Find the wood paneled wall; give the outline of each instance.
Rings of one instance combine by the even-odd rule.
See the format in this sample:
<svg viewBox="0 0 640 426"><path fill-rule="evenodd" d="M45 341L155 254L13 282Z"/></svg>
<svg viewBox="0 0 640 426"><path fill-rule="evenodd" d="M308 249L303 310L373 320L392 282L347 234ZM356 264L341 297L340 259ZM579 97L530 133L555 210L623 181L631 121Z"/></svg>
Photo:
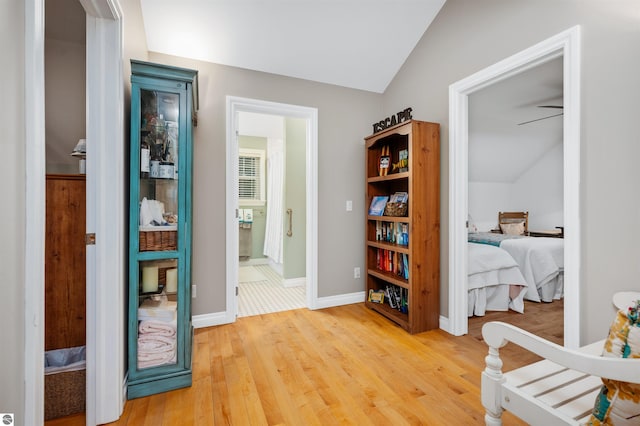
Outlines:
<svg viewBox="0 0 640 426"><path fill-rule="evenodd" d="M46 229L45 252L45 350L65 348L85 345L86 339L85 315L86 275L85 233L86 225L86 183L84 175L50 175L46 178Z"/></svg>

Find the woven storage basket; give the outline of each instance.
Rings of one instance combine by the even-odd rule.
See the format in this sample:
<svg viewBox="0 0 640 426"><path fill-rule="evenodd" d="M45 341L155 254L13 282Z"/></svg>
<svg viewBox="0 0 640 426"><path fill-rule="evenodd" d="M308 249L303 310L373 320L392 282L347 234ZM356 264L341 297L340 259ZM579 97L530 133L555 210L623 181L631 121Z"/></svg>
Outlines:
<svg viewBox="0 0 640 426"><path fill-rule="evenodd" d="M139 241L140 251L165 251L176 250L177 246L177 230L167 230L163 231L139 231Z"/></svg>
<svg viewBox="0 0 640 426"><path fill-rule="evenodd" d="M45 375L45 401L44 414L45 420L49 420L85 411L86 377L86 371L84 369L76 371L71 371Z"/></svg>
<svg viewBox="0 0 640 426"><path fill-rule="evenodd" d="M407 215L407 211L408 207L407 203L388 202L385 208L384 215L387 216L402 217Z"/></svg>

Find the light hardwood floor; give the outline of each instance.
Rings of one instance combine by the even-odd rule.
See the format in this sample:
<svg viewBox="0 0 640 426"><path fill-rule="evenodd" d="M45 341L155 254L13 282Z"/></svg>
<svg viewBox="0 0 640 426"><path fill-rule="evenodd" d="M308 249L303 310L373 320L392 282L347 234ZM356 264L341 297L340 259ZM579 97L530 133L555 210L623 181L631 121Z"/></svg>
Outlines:
<svg viewBox="0 0 640 426"><path fill-rule="evenodd" d="M527 304L526 315L493 312L484 318L470 320L470 335L454 337L440 330L411 335L361 304L350 305L315 311L305 309L241 318L232 324L196 330L194 342L193 387L127 401L122 418L111 425L392 425L482 425L484 413L480 400L480 376L487 350L479 335L480 323L492 319L504 320L527 328L541 319L535 312L547 310L556 316L561 304ZM537 360L512 344L503 349L505 371ZM84 425L84 415L78 415L47 422L47 426L68 425ZM553 320L545 325L534 326L550 335L561 333L562 323ZM506 412L504 417L505 425L525 424Z"/></svg>

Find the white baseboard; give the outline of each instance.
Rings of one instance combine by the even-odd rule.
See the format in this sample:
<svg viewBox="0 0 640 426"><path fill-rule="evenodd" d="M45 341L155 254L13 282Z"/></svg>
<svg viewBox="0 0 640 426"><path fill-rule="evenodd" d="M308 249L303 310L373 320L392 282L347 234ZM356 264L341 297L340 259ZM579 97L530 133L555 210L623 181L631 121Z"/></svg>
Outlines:
<svg viewBox="0 0 640 426"><path fill-rule="evenodd" d="M194 328L202 328L219 325L232 323L234 320L230 319L226 312L219 312L217 313L211 313L207 314L195 315L192 318L192 323Z"/></svg>
<svg viewBox="0 0 640 426"><path fill-rule="evenodd" d="M306 286L306 277L299 277L301 278L284 279L283 282L283 287L288 288L293 287Z"/></svg>
<svg viewBox="0 0 640 426"><path fill-rule="evenodd" d="M123 409L127 400L128 382L128 369L124 377L122 387L123 385L122 397L123 395L122 405ZM122 414L122 411L119 416L119 418Z"/></svg>
<svg viewBox="0 0 640 426"><path fill-rule="evenodd" d="M265 257L266 258L251 258L247 260L239 261L239 266L244 266L265 265L270 263L269 258Z"/></svg>
<svg viewBox="0 0 640 426"><path fill-rule="evenodd" d="M453 334L451 330L450 329L449 318L441 315L439 318L439 328L451 334Z"/></svg>
<svg viewBox="0 0 640 426"><path fill-rule="evenodd" d="M365 302L365 293L363 290L362 292L358 292L347 294L333 296L321 297L316 298L316 306L312 309L320 309L344 305Z"/></svg>

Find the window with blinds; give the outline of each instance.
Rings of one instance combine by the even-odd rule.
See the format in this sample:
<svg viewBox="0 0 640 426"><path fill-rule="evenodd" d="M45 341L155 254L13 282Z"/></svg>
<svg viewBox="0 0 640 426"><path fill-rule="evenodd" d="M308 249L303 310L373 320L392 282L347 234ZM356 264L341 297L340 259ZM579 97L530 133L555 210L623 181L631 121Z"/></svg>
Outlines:
<svg viewBox="0 0 640 426"><path fill-rule="evenodd" d="M264 204L265 196L265 171L264 160L265 152L262 150L241 149L239 151L238 171L239 181L239 201L244 204Z"/></svg>

